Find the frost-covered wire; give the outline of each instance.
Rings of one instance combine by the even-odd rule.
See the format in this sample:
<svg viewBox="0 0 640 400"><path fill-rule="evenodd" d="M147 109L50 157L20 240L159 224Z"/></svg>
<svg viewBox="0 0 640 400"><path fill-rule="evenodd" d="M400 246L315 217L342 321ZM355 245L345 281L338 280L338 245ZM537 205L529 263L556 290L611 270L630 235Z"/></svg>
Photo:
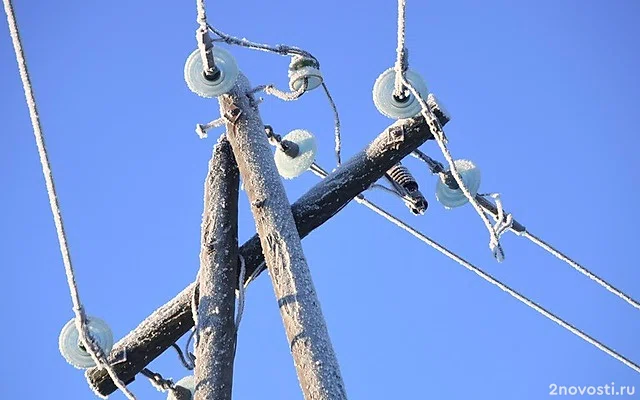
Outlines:
<svg viewBox="0 0 640 400"><path fill-rule="evenodd" d="M337 107L334 101L326 84L323 81L321 85L325 93L332 109L334 116L334 125L335 147L335 153L337 161L337 166L341 166L341 128L340 119Z"/></svg>
<svg viewBox="0 0 640 400"><path fill-rule="evenodd" d="M182 365L187 369L189 370L193 370L195 366L193 364L193 359L189 356L189 352L188 348L186 348L184 353L183 351L177 343L173 343L171 346L177 353ZM187 355L186 357L185 355L185 351Z"/></svg>
<svg viewBox="0 0 640 400"><path fill-rule="evenodd" d="M297 90L289 92L281 90L277 88L273 84L265 85L261 85L254 88L249 91L249 94L254 94L260 91L264 91L266 94L271 95L285 101L293 101L299 99L306 91L308 87L308 79L304 78L301 86Z"/></svg>
<svg viewBox="0 0 640 400"><path fill-rule="evenodd" d="M244 38L241 39L225 33L214 27L209 24L206 24L209 30L219 37L219 39L213 41L221 41L230 45L236 45L262 51L269 52L285 56L299 55L305 57L311 58L317 62L317 59L309 52L293 46L283 45L279 45L273 46L250 41Z"/></svg>
<svg viewBox="0 0 640 400"><path fill-rule="evenodd" d="M162 392L171 391L175 391L176 389L175 383L170 379L163 378L161 374L154 372L147 368L144 368L141 372L142 375L148 378L150 382L157 390Z"/></svg>
<svg viewBox="0 0 640 400"><path fill-rule="evenodd" d="M190 361L192 368L186 368L191 370L195 368L195 361L196 361L195 357L192 352L188 351L190 346L192 340L193 341L196 336L197 332L197 326L194 325L187 339L185 346L185 354L188 358ZM198 344L194 343L194 347ZM195 340L197 343L197 338Z"/></svg>
<svg viewBox="0 0 640 400"><path fill-rule="evenodd" d="M516 299L569 331L637 372L640 373L640 365L632 361L596 339L574 326L517 291L513 289L480 268L472 264L411 226L407 224L387 211L368 200L360 193L355 199L358 203L367 207L428 245L479 276L486 281L499 288ZM311 169L315 174L324 179L328 173L316 164L313 164Z"/></svg>
<svg viewBox="0 0 640 400"><path fill-rule="evenodd" d="M28 70L23 48L12 2L11 0L3 0L4 9L7 16L7 20L21 79L39 155L57 235L73 306L75 325L79 333L80 341L97 366L105 368L117 388L121 390L127 398L135 400L135 396L118 377L113 368L108 362L103 350L98 345L88 330L86 314L81 301L72 263L61 211L55 185L35 98Z"/></svg>
<svg viewBox="0 0 640 400"><path fill-rule="evenodd" d="M555 248L540 238L526 230L520 234L548 252L569 265L579 272L586 276L597 283L611 293L622 299L633 307L640 310L640 304L639 302L623 292L578 263Z"/></svg>
<svg viewBox="0 0 640 400"><path fill-rule="evenodd" d="M442 174L446 172L443 164L438 161L433 159L418 149L416 149L410 154L415 158L419 159L427 164L432 174Z"/></svg>
<svg viewBox="0 0 640 400"><path fill-rule="evenodd" d="M244 257L239 253L240 268L239 279L239 283L237 292L238 302L238 309L236 314L235 323L236 332L238 331L240 323L242 319L243 314L245 305L245 299L246 287L242 284L244 281L246 273L246 266Z"/></svg>
<svg viewBox="0 0 640 400"><path fill-rule="evenodd" d="M266 269L266 265L265 261L262 261L256 268L252 273L244 284L244 288L246 289L251 282L265 269Z"/></svg>
<svg viewBox="0 0 640 400"><path fill-rule="evenodd" d="M450 171L461 191L472 205L482 220L490 235L490 240L489 245L495 258L500 262L504 260L504 252L500 243L499 238L487 216L467 187L456 167L453 159L448 149L444 132L441 125L429 106L418 92L406 78L404 70L398 69L396 64L396 78L400 77L403 87L409 90L419 103L421 107L421 113L430 127L430 130L449 165ZM398 22L399 26L398 31L398 48L404 48L404 29L406 0L398 0Z"/></svg>
<svg viewBox="0 0 640 400"><path fill-rule="evenodd" d="M296 55L311 59L319 64L318 60L308 51L292 46L282 45L273 46L250 41L244 38L241 39L227 34L212 26L207 24L208 29L219 37L219 41L232 45L236 45L262 51L269 52L285 56L292 56ZM341 166L341 128L339 115L337 107L326 84L322 81L322 86L332 109L334 117L335 151L338 166ZM280 91L272 85L260 86L253 90L253 93L263 90L267 93L286 101L294 100L301 96L305 91L308 84L307 79L304 79L305 90L289 93ZM298 97L289 98L293 93L299 93ZM269 86L271 93L266 91Z"/></svg>
<svg viewBox="0 0 640 400"><path fill-rule="evenodd" d="M510 230L519 236L523 236L538 246L566 263L580 273L586 276L608 291L629 304L633 307L640 310L640 303L625 293L577 262L540 238L534 235L527 229L521 225L508 213L506 218L498 197L496 200L496 210L489 207L492 204L485 198L483 194L479 194L475 196L478 201L482 201L481 205L492 218L496 221L497 232L500 236L505 230Z"/></svg>
<svg viewBox="0 0 640 400"><path fill-rule="evenodd" d="M494 199L497 211L497 216L487 212L483 210L483 211L491 216L495 219L495 223L493 228L499 238L508 230L513 227L513 216L509 213L505 214L502 203L499 193L490 193L486 194L477 194L476 197L490 197Z"/></svg>
<svg viewBox="0 0 640 400"><path fill-rule="evenodd" d="M407 51L405 46L406 16L406 0L398 0L397 38L396 61L394 68L396 75L394 93L394 95L400 98L404 97L403 76L408 68L408 60Z"/></svg>
<svg viewBox="0 0 640 400"><path fill-rule="evenodd" d="M452 156L445 141L444 133L439 123L427 104L420 96L419 94L408 81L404 76L403 83L418 100L422 108L421 113L429 125L432 133L445 158L449 165L450 172L462 192L476 211L482 220L490 235L490 247L496 259L500 262L504 260L504 252L500 243L499 238L487 216L485 214L481 206L479 205L474 196L469 190L456 167Z"/></svg>
<svg viewBox="0 0 640 400"><path fill-rule="evenodd" d="M196 347L198 342L197 331L198 333L198 318L199 296L200 288L199 290L200 274L200 270L199 270L196 277L196 283L191 300L191 304L192 316L194 323L192 330L187 340L185 347L185 353L189 358L195 367L194 360L189 351L190 342L194 339L194 347Z"/></svg>
<svg viewBox="0 0 640 400"><path fill-rule="evenodd" d="M205 0L196 0L197 8L197 20L199 27L196 32L196 39L202 60L204 69L204 73L208 76L212 76L219 72L215 64L213 53L213 42L209 34L205 8Z"/></svg>

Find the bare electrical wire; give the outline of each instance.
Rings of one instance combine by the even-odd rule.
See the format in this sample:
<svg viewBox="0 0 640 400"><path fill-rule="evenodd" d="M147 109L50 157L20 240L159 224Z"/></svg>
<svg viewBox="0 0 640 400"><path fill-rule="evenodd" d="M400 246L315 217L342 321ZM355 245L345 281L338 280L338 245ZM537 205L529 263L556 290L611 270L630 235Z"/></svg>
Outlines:
<svg viewBox="0 0 640 400"><path fill-rule="evenodd" d="M495 278L438 243L377 205L369 201L361 194L354 199L359 203L367 207L428 245L479 276L486 281L499 288L516 299L569 331L627 366L640 374L640 366L601 342L547 310L535 302ZM324 179L329 174L323 169L315 163L310 168L315 174Z"/></svg>
<svg viewBox="0 0 640 400"><path fill-rule="evenodd" d="M11 0L3 0L4 7L11 37L27 103L44 176L50 205L55 225L72 302L75 316L75 326L79 333L80 341L96 364L106 369L116 386L130 399L135 400L134 395L119 378L107 360L103 350L98 345L88 330L86 315L81 301L72 263L61 211L58 199L53 176L43 133L26 61L13 6Z"/></svg>

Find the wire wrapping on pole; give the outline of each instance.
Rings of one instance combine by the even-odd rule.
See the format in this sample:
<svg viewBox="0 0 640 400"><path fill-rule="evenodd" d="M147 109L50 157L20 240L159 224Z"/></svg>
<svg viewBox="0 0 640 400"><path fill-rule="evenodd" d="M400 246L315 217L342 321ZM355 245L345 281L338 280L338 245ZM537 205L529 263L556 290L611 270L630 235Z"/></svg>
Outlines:
<svg viewBox="0 0 640 400"><path fill-rule="evenodd" d="M135 400L135 396L118 377L114 370L108 362L104 353L96 343L88 330L86 315L81 301L72 263L61 211L58 199L53 176L39 116L20 36L19 30L15 16L15 12L11 0L3 0L4 9L7 16L7 20L28 108L47 190L50 205L55 225L66 276L75 315L75 322L81 343L98 366L105 368L116 386L130 399Z"/></svg>
<svg viewBox="0 0 640 400"><path fill-rule="evenodd" d="M236 45L245 47L256 50L274 53L284 56L298 56L311 59L319 65L318 60L310 52L293 46L283 45L274 46L250 41L244 38L241 39L225 33L207 23L207 28L212 32L219 37L219 40L231 45ZM321 84L331 108L334 116L334 135L335 147L334 149L337 162L337 166L341 166L341 125L338 110L334 100L324 80ZM294 100L301 96L306 90L291 92L296 94L300 91L300 95L294 98L285 98L291 97L291 93L288 93L277 90L273 85L264 85L256 88L255 91L265 90L269 86L271 92L266 92L287 101ZM309 83L305 81L305 86Z"/></svg>
<svg viewBox="0 0 640 400"><path fill-rule="evenodd" d="M532 300L521 294L488 273L459 256L385 210L374 203L369 201L360 193L355 199L358 203L367 207L428 245L479 276L486 281L499 288L516 299L569 331L627 366L640 374L640 365L632 361L566 321L554 314ZM310 169L316 174L323 179L329 174L318 165L314 163Z"/></svg>

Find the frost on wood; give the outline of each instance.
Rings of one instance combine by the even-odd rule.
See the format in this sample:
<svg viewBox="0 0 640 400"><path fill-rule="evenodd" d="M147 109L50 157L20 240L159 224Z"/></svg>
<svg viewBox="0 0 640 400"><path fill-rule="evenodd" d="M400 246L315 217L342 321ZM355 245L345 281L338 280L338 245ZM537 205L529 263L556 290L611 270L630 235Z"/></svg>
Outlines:
<svg viewBox="0 0 640 400"><path fill-rule="evenodd" d="M356 196L382 177L386 171L429 139L433 138L422 116L398 121L384 131L363 150L355 155L317 184L293 204L291 208L300 238L303 238L327 221L341 210ZM125 382L131 382L137 374L189 330L193 327L193 320L191 306L194 285L192 284L176 297L155 312L122 340L114 345L111 357L121 354L123 349L127 348L128 362L114 365L114 369ZM240 247L239 252L246 260L246 278L250 277L261 266L264 259L259 238L255 235ZM86 371L90 381L100 394L107 395L116 391L115 386L105 371L94 369Z"/></svg>
<svg viewBox="0 0 640 400"><path fill-rule="evenodd" d="M120 378L127 384L135 380L135 375L161 354L174 343L194 325L191 310L191 300L195 284L191 284L173 299L158 309L115 345L109 356L109 361ZM105 396L114 392L117 388L104 369L92 368L85 372L89 384L95 392ZM123 357L124 351L124 361L119 362Z"/></svg>
<svg viewBox="0 0 640 400"><path fill-rule="evenodd" d="M198 319L195 376L195 400L231 400L233 373L233 364L236 340L235 313L235 290L237 286L237 270L238 252L237 231L239 174L230 144L223 136L214 149L205 184L204 208L202 224L199 283Z"/></svg>
<svg viewBox="0 0 640 400"><path fill-rule="evenodd" d="M227 124L228 138L232 146L251 206L265 259L279 304L299 380L305 399L310 400L335 400L346 399L346 393L338 365L303 251L293 215L281 180L278 174L257 108L252 97L248 93L250 89L248 80L241 73L234 88L228 95L219 96L221 115L227 115L237 106L242 112L237 121Z"/></svg>

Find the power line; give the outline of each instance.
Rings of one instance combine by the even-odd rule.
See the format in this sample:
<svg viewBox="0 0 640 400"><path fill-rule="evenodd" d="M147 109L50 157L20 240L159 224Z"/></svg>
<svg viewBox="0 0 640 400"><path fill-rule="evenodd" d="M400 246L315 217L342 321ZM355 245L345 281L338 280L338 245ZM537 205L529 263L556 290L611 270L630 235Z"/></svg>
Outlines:
<svg viewBox="0 0 640 400"><path fill-rule="evenodd" d="M528 239L535 244L556 257L566 263L577 271L591 279L611 293L618 297L629 304L636 309L640 309L640 303L625 293L560 251L542 239L534 235L520 223L514 219L508 222L509 229L517 235ZM482 208L487 212L498 222L503 221L506 223L508 218L512 218L510 213L506 213L499 214L503 207L496 207L490 201L479 195L476 195L476 199ZM427 164L432 173L441 175L445 173L442 164L420 151L421 150L416 150L411 154Z"/></svg>
<svg viewBox="0 0 640 400"><path fill-rule="evenodd" d="M398 43L397 54L398 58L395 69L396 75L396 85L400 82L405 88L409 90L419 103L421 107L421 113L427 122L436 141L449 165L451 174L457 183L461 191L477 212L490 234L490 240L489 245L495 257L499 263L504 260L504 252L499 240L499 236L486 215L465 183L456 167L452 156L446 144L446 137L441 125L429 106L422 97L405 76L406 71L408 67L408 60L404 49L406 14L406 0L398 0Z"/></svg>
<svg viewBox="0 0 640 400"><path fill-rule="evenodd" d="M558 250L540 238L525 230L521 235L548 252L566 263L579 272L588 277L604 288L608 291L620 298L635 308L640 310L640 303L629 296L592 272Z"/></svg>
<svg viewBox="0 0 640 400"><path fill-rule="evenodd" d="M107 361L104 353L92 337L87 327L87 318L80 298L67 240L61 211L58 199L53 176L34 94L23 48L13 6L11 0L3 0L4 7L11 37L29 112L44 177L61 253L74 311L76 328L79 333L79 337L87 352L96 364L105 368L118 388L130 399L135 400L134 396L120 379Z"/></svg>
<svg viewBox="0 0 640 400"><path fill-rule="evenodd" d="M502 290L529 307L533 309L594 346L639 373L640 373L640 366L581 330L562 319L530 299L495 278L438 243L369 200L368 200L361 194L354 199L359 203L362 204L388 220L411 234L415 237L474 273L493 285L498 287ZM328 175L326 171L316 164L312 164L311 171L322 178Z"/></svg>

